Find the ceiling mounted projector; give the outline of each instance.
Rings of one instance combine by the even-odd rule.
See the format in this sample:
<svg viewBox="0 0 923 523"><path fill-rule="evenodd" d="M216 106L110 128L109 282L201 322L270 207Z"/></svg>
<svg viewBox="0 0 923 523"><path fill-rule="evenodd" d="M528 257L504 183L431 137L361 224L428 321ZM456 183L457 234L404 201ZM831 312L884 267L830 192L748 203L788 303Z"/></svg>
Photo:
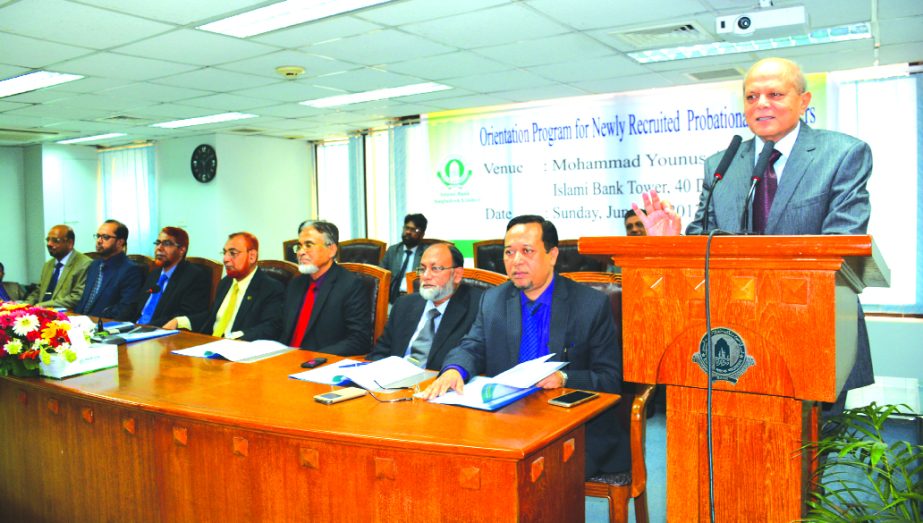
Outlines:
<svg viewBox="0 0 923 523"><path fill-rule="evenodd" d="M716 33L726 39L759 39L802 34L806 34L808 30L807 12L804 6L769 9L760 9L752 12L716 17Z"/></svg>

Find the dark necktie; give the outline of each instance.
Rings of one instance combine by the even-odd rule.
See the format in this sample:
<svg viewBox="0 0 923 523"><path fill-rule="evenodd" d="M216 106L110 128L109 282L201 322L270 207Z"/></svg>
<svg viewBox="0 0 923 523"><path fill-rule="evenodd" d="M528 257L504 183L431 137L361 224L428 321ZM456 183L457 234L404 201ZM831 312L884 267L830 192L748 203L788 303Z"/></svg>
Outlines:
<svg viewBox="0 0 923 523"><path fill-rule="evenodd" d="M400 289L401 280L405 277L410 258L414 251L407 249L400 269L397 274L392 275L391 289L390 290L389 301L392 302L398 297Z"/></svg>
<svg viewBox="0 0 923 523"><path fill-rule="evenodd" d="M2 282L0 282L0 302L5 301L11 301L11 298L3 286Z"/></svg>
<svg viewBox="0 0 923 523"><path fill-rule="evenodd" d="M166 274L161 274L156 285L156 288L151 289L151 294L138 320L138 324L149 324L153 316L159 302L163 294L163 290L169 278Z"/></svg>
<svg viewBox="0 0 923 523"><path fill-rule="evenodd" d="M435 322L441 313L435 308L428 310L428 317L423 328L417 337L411 345L411 352L410 356L411 362L420 367L425 367L435 334Z"/></svg>
<svg viewBox="0 0 923 523"><path fill-rule="evenodd" d="M781 157L781 153L777 150L773 150L772 152L761 182L757 185L753 213L753 230L758 234L764 234L768 218L777 188L778 184L778 180L774 168L774 163Z"/></svg>
<svg viewBox="0 0 923 523"><path fill-rule="evenodd" d="M99 269L97 278L90 292L90 294L83 312L89 314L89 313L96 301L101 290L104 273L105 263L99 265Z"/></svg>
<svg viewBox="0 0 923 523"><path fill-rule="evenodd" d="M44 295L43 301L47 301L51 299L56 288L60 275L63 265L59 260L55 265L54 271Z"/></svg>
<svg viewBox="0 0 923 523"><path fill-rule="evenodd" d="M522 337L520 345L520 353L519 362L525 362L539 357L540 353L539 347L540 343L539 334L539 322L536 317L536 313L542 304L538 302L529 302L526 306L527 316L522 318Z"/></svg>

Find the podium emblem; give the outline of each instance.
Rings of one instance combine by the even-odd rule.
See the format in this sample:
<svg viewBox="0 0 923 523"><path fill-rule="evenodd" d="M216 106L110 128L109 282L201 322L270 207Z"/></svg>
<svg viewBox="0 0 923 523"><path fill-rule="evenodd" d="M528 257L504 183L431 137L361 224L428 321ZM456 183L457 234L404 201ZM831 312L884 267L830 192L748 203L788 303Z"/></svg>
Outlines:
<svg viewBox="0 0 923 523"><path fill-rule="evenodd" d="M746 347L740 335L731 329L721 327L712 329L711 334L714 347L713 356L713 381L723 380L735 384L748 368L755 365L755 358L746 354ZM708 373L707 357L708 337L707 332L701 339L698 352L692 356L693 362L699 365L703 372Z"/></svg>

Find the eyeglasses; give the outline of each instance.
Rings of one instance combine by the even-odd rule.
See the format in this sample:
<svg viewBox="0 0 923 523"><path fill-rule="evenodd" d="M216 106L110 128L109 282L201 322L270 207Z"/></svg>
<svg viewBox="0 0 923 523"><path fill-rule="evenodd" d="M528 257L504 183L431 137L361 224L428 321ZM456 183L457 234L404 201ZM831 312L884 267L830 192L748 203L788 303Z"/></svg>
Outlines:
<svg viewBox="0 0 923 523"><path fill-rule="evenodd" d="M249 249L243 251L239 251L235 249L230 249L228 250L222 250L221 253L222 257L226 256L230 256L231 258L235 258L239 255L245 252L249 252Z"/></svg>
<svg viewBox="0 0 923 523"><path fill-rule="evenodd" d="M425 267L420 266L414 271L417 275L421 277L425 274L427 270L431 271L434 275L438 276L444 271L451 270L459 267L452 266L448 267L439 266Z"/></svg>
<svg viewBox="0 0 923 523"><path fill-rule="evenodd" d="M93 237L95 239L100 239L104 241L109 241L118 237L106 234L94 234Z"/></svg>
<svg viewBox="0 0 923 523"><path fill-rule="evenodd" d="M310 250L319 244L309 241L302 244L300 243L292 245L292 252L297 255L303 247L304 250ZM322 244L325 246L329 246L329 244Z"/></svg>
<svg viewBox="0 0 923 523"><path fill-rule="evenodd" d="M403 387L394 387L390 388L382 386L377 380L373 380L376 386L383 390L378 392L377 394L371 390L368 390L369 395L378 402L385 403L389 403L405 401L413 401L413 395L394 398L385 398L379 397L379 395L386 394L391 394L405 390L412 390L415 395L420 390L418 385Z"/></svg>
<svg viewBox="0 0 923 523"><path fill-rule="evenodd" d="M66 238L58 238L46 237L46 243L50 242L51 243L60 244L66 242Z"/></svg>
<svg viewBox="0 0 923 523"><path fill-rule="evenodd" d="M407 232L415 234L419 234L421 231L421 229L416 227L404 226L403 229L404 232Z"/></svg>
<svg viewBox="0 0 923 523"><path fill-rule="evenodd" d="M176 242L169 240L164 240L162 241L158 239L153 242L154 247L155 246L161 246L161 245L166 248L175 247L178 245Z"/></svg>

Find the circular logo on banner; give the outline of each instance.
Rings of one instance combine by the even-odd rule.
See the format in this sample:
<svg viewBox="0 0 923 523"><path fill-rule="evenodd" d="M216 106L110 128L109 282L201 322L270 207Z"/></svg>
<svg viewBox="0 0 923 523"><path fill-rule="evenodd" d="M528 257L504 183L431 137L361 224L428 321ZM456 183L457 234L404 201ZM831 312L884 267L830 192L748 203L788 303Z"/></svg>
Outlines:
<svg viewBox="0 0 923 523"><path fill-rule="evenodd" d="M719 327L712 329L711 334L714 349L712 354L713 362L713 381L723 380L735 384L750 366L755 365L755 358L746 354L746 347L740 335L731 329ZM706 333L701 339L698 352L691 359L707 374L708 370L707 358L708 334Z"/></svg>

